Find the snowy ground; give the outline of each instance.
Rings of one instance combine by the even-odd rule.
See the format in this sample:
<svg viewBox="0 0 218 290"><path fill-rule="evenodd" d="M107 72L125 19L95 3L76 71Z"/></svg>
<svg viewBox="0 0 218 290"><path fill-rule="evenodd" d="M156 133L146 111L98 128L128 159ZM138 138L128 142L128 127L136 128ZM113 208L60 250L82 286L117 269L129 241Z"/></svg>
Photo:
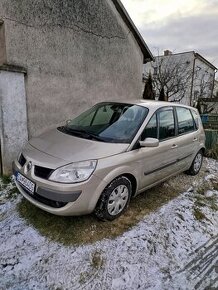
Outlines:
<svg viewBox="0 0 218 290"><path fill-rule="evenodd" d="M47 289L61 290L70 289L93 289L97 290L112 289L158 289L218 289L218 214L217 209L218 191L211 189L200 193L195 190L196 184L190 184L190 190L182 194L177 198L171 201L152 214L145 216L143 220L130 230L114 240L103 240L91 245L77 246L67 246L51 241L44 237L35 229L28 225L26 221L19 216L17 205L20 201L20 197L11 200L5 199L6 192L2 191L0 197L0 289L14 289L18 290ZM203 183L218 182L218 163L213 160L206 160L208 171Z"/></svg>

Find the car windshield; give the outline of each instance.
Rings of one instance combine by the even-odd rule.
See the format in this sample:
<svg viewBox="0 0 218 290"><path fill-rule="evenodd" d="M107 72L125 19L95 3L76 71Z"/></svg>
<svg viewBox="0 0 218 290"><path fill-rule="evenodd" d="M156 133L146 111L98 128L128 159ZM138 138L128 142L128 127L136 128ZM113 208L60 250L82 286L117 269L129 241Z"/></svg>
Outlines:
<svg viewBox="0 0 218 290"><path fill-rule="evenodd" d="M58 129L65 133L84 138L106 142L117 143L130 143L139 129L148 113L148 109L144 107L136 105L131 104L115 103L100 103L91 108L72 120L69 120L65 126Z"/></svg>

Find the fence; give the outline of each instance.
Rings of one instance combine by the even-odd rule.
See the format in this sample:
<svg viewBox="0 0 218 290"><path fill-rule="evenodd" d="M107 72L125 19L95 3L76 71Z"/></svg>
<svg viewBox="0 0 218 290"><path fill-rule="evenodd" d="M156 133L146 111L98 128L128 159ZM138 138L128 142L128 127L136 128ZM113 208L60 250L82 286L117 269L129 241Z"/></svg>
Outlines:
<svg viewBox="0 0 218 290"><path fill-rule="evenodd" d="M218 145L218 114L203 114L205 115L201 115L202 122L205 130L206 140L206 147L207 149L211 149Z"/></svg>

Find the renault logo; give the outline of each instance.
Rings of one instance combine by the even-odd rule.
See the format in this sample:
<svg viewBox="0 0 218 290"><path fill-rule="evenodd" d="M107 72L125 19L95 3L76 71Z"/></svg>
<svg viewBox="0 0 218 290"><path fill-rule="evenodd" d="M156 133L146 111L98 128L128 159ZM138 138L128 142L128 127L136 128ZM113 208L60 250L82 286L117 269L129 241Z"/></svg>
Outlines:
<svg viewBox="0 0 218 290"><path fill-rule="evenodd" d="M30 160L26 165L26 172L30 171L32 167L32 162Z"/></svg>

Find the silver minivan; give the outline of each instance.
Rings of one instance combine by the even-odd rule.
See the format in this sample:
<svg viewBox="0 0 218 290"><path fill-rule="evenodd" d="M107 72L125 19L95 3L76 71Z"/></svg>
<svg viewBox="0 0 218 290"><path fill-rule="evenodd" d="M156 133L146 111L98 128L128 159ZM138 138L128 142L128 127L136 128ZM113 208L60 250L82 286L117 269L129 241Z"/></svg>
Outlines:
<svg viewBox="0 0 218 290"><path fill-rule="evenodd" d="M106 102L99 103L72 120L68 120L65 126L58 127L30 140L13 164L13 170L16 186L25 198L39 208L56 215L81 215L94 212L99 219L106 220L112 220L120 216L128 206L132 197L177 174L183 172L193 175L198 173L202 165L203 153L205 149L205 136L200 117L197 110L191 107L174 103L139 100L134 101Z"/></svg>

